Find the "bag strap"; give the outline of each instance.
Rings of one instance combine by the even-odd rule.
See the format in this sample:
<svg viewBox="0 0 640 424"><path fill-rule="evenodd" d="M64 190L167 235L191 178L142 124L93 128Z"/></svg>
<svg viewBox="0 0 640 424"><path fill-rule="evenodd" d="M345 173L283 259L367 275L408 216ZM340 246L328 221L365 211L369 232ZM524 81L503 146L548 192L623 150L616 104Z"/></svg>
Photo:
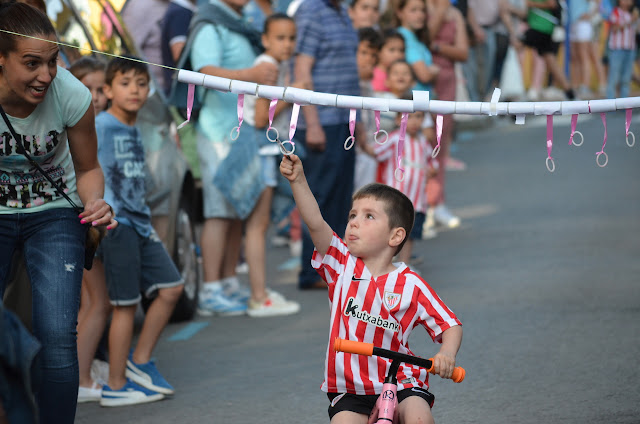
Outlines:
<svg viewBox="0 0 640 424"><path fill-rule="evenodd" d="M57 193L64 197L76 212L80 213L84 210L78 207L73 201L60 187L52 178L31 156L25 149L21 138L17 135L2 106L0 104L0 113L12 136L16 142L18 148L18 152L24 155L32 166L36 168L55 189Z"/></svg>

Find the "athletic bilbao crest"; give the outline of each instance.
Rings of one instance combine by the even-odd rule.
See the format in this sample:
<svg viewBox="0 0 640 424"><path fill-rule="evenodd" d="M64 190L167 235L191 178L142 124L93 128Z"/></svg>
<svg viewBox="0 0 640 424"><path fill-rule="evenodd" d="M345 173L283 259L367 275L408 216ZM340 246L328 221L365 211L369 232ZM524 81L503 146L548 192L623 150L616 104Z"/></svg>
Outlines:
<svg viewBox="0 0 640 424"><path fill-rule="evenodd" d="M383 302L385 306L388 310L391 310L398 306L400 302L401 298L401 294L396 293L392 292L384 292L383 301Z"/></svg>

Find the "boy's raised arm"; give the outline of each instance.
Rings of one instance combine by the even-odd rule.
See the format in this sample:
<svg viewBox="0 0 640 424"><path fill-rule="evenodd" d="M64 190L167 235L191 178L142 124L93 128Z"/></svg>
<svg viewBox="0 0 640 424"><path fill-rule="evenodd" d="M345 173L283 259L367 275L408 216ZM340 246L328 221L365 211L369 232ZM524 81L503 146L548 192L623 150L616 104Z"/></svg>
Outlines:
<svg viewBox="0 0 640 424"><path fill-rule="evenodd" d="M295 202L302 218L308 228L315 247L323 256L326 253L330 245L333 234L333 231L323 218L316 200L308 185L303 169L301 161L297 155L292 154L283 157L280 166L280 171L283 176L289 180L292 190Z"/></svg>

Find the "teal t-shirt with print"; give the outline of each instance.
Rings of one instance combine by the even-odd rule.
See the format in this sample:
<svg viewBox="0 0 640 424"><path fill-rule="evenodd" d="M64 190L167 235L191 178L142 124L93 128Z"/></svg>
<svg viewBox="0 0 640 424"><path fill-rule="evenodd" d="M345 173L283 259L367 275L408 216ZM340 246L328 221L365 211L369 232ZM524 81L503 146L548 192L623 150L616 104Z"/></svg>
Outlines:
<svg viewBox="0 0 640 424"><path fill-rule="evenodd" d="M83 206L76 191L76 175L68 143L67 128L76 125L91 105L91 92L67 70L58 67L56 76L49 87L44 99L28 117L22 118L8 117L17 134L30 155L52 178L78 206ZM58 193L38 170L33 168L24 155L18 152L16 143L4 121L0 119L0 214L41 212L48 209L71 207L67 200Z"/></svg>

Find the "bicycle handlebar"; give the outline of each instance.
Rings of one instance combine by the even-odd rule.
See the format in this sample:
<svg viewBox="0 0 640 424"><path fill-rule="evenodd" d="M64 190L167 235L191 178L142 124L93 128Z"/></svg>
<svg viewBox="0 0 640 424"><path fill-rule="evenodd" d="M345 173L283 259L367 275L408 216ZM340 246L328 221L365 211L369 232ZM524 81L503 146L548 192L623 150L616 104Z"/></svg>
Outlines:
<svg viewBox="0 0 640 424"><path fill-rule="evenodd" d="M427 359L422 358L385 349L374 346L372 343L367 343L349 340L345 340L338 337L334 343L334 350L337 352L343 352L368 356L379 356L393 360L397 360L414 365L426 368L428 372L435 374L433 362L433 358ZM466 372L462 367L455 367L451 378L454 382L458 383L464 380Z"/></svg>

